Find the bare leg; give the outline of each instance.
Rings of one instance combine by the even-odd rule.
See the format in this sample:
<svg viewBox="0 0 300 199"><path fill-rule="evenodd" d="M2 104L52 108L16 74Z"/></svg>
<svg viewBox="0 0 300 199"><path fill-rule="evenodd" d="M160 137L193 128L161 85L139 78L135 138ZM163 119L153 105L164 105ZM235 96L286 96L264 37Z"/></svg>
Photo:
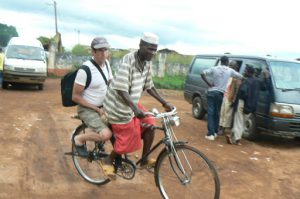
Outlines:
<svg viewBox="0 0 300 199"><path fill-rule="evenodd" d="M105 141L109 140L112 134L110 130L107 128L105 129L104 129L100 132L99 133L93 132L88 133L84 134L77 135L74 140L76 145L82 145L87 141Z"/></svg>
<svg viewBox="0 0 300 199"><path fill-rule="evenodd" d="M143 143L143 148L142 157L144 157L144 155L150 151L152 144L154 140L154 130L150 127L148 128L147 128L145 132L144 132L142 137L143 141L144 145Z"/></svg>

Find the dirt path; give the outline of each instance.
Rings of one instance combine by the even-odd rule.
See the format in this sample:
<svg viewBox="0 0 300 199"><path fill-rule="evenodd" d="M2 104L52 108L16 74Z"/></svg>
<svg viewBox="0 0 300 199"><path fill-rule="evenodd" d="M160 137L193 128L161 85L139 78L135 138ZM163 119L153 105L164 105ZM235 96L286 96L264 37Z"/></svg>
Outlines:
<svg viewBox="0 0 300 199"><path fill-rule="evenodd" d="M61 106L58 79L47 79L44 92L29 88L0 90L0 111L1 117L0 138L0 199L7 199L42 199L69 199L87 198L92 199L105 198L109 199L126 197L128 199L142 198L148 199L161 198L159 192L154 183L154 177L146 171L137 171L136 176L133 180L129 181L120 178L116 181L100 187L85 182L77 173L70 157L63 155L70 150L70 136L73 129L80 123L69 118L76 112L75 108L65 108ZM243 146L234 146L226 144L224 137L218 137L216 141L210 142L204 139L206 131L206 122L193 119L191 112L191 105L184 101L182 92L161 90L160 92L177 107L181 118L181 125L176 131L179 138L185 140L205 153L216 165L221 181L221 198L226 199L234 198L241 199L259 199L295 199L300 198L300 160L299 156L300 150L300 143L293 140L274 138L267 136L256 142L243 141ZM157 106L157 103L147 96L143 96L143 104L150 108Z"/></svg>

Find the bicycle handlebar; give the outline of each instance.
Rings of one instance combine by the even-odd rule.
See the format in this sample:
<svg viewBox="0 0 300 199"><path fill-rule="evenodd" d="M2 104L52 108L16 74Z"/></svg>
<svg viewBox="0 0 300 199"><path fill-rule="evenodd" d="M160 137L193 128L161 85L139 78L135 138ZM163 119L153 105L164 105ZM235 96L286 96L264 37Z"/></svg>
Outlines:
<svg viewBox="0 0 300 199"><path fill-rule="evenodd" d="M155 109L152 109L152 112L143 112L147 115L149 115L154 116L152 117L159 119L157 118L162 118L168 116L176 115L178 113L176 112L177 110L175 106L174 109L173 109L169 112L164 112L160 113L156 110L158 109L153 108Z"/></svg>

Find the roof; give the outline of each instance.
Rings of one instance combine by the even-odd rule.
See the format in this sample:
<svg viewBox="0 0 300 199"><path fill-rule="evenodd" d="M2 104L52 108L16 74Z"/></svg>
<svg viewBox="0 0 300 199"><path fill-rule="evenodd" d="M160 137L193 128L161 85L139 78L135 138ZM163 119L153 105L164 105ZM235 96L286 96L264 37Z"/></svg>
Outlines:
<svg viewBox="0 0 300 199"><path fill-rule="evenodd" d="M226 55L224 56L227 56L229 58L243 58L256 59L260 59L268 61L286 61L291 62L300 63L299 61L295 59L295 60L279 58L278 57L266 56L247 55L231 54L199 54L194 57L197 57L202 56L211 57L209 56L213 57L218 56L218 57Z"/></svg>
<svg viewBox="0 0 300 199"><path fill-rule="evenodd" d="M23 45L28 46L39 47L43 48L43 47L40 41L34 38L20 37L12 37L9 42L8 45Z"/></svg>

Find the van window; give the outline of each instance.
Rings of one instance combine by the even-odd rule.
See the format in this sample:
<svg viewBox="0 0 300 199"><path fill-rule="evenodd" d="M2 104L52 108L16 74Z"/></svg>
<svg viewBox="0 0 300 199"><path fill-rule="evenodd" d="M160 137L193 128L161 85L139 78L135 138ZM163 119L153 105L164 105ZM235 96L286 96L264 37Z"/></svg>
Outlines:
<svg viewBox="0 0 300 199"><path fill-rule="evenodd" d="M255 71L255 76L258 77L263 78L263 76L262 72L265 68L266 70L267 65L265 61L259 60L251 60L247 59L246 61L245 59L245 65L252 65L254 67Z"/></svg>
<svg viewBox="0 0 300 199"><path fill-rule="evenodd" d="M270 63L270 67L274 77L276 88L283 89L291 89L300 88L300 64L298 63L289 62L277 61L271 61Z"/></svg>
<svg viewBox="0 0 300 199"><path fill-rule="evenodd" d="M6 52L6 57L9 58L21 59L38 60L43 60L45 59L44 50L40 48L36 47L19 45L9 45Z"/></svg>
<svg viewBox="0 0 300 199"><path fill-rule="evenodd" d="M199 74L205 69L211 67L215 65L217 59L215 58L196 58L193 64L191 71L192 75L193 74L201 75Z"/></svg>

